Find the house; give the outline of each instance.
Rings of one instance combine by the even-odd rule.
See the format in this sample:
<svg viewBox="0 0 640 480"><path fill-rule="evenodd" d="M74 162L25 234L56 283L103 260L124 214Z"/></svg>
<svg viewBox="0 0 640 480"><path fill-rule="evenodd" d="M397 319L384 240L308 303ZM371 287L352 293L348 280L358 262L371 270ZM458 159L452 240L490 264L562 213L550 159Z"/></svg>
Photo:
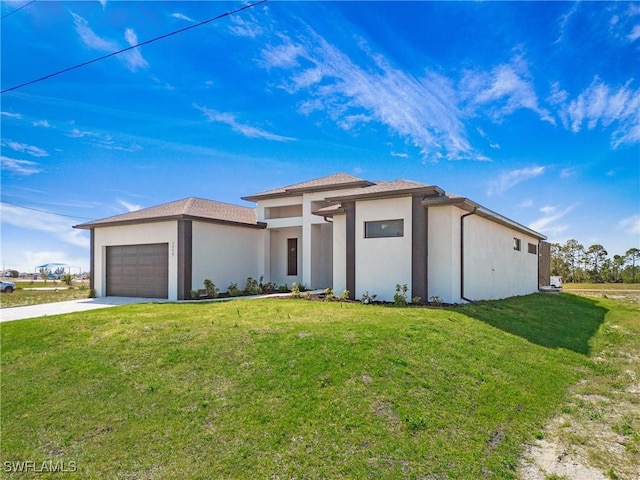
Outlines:
<svg viewBox="0 0 640 480"><path fill-rule="evenodd" d="M189 298L192 289L201 288L206 278L223 289L233 281L242 287L247 277L264 277L265 281L290 285L293 281L311 288L332 287L335 292L349 291L351 298L359 298L366 292L383 300L393 300L396 284L407 284L411 297L420 296L424 301L436 297L447 303L460 303L473 300L502 298L536 292L539 285L548 285L549 245L543 235L463 197L448 194L441 188L407 180L372 182L341 173L242 197L257 206L252 208L196 198L190 198L75 226L91 231L91 283L98 296L138 296L176 300Z"/></svg>

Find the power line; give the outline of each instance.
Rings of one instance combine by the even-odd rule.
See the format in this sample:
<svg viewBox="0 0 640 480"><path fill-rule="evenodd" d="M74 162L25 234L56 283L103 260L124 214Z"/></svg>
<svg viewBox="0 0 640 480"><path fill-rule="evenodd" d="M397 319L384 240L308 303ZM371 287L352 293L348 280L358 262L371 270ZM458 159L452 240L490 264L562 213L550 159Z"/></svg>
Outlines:
<svg viewBox="0 0 640 480"><path fill-rule="evenodd" d="M3 20L13 14L19 11L29 5L35 2L37 0L32 0L27 3L16 9L8 13L1 17L0 16L0 20Z"/></svg>
<svg viewBox="0 0 640 480"><path fill-rule="evenodd" d="M65 217L76 219L89 220L96 220L93 218L89 218L85 217L68 215L39 209L20 205L5 201L2 201L2 203L16 207L24 209L53 215Z"/></svg>
<svg viewBox="0 0 640 480"><path fill-rule="evenodd" d="M256 6L266 2L268 0L260 0L258 2L244 6L234 10L226 12L215 17L154 38L99 57L56 72L37 79L32 80L0 91L1 94L21 88L79 68L119 54L157 41L207 24L220 19Z"/></svg>

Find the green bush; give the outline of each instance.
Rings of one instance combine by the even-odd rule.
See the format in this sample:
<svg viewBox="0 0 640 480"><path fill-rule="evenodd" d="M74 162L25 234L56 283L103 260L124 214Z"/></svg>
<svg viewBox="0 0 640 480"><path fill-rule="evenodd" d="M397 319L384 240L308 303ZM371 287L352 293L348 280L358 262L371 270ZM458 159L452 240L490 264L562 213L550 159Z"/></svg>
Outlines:
<svg viewBox="0 0 640 480"><path fill-rule="evenodd" d="M395 288L396 292L394 295L394 304L398 306L407 306L407 296L408 288L407 284L401 285L397 283Z"/></svg>
<svg viewBox="0 0 640 480"><path fill-rule="evenodd" d="M211 298L217 298L219 294L219 290L215 285L210 279L205 279L204 281L204 285L206 293L207 296Z"/></svg>

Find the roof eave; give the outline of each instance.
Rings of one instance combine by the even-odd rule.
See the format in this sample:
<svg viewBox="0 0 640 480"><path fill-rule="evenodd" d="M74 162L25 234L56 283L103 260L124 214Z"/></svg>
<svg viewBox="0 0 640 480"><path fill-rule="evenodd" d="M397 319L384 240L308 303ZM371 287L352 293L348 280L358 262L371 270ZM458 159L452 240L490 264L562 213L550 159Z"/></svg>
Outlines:
<svg viewBox="0 0 640 480"><path fill-rule="evenodd" d="M475 212L476 215L502 225L516 230L539 239L540 240L547 240L546 236L485 207L465 197L444 197L440 198L425 199L421 202L424 207L455 206L469 212Z"/></svg>
<svg viewBox="0 0 640 480"><path fill-rule="evenodd" d="M290 188L286 188L281 192L277 192L249 195L240 198L246 201L257 202L257 201L276 198L281 198L293 196L298 196L307 193L326 191L349 189L358 188L362 188L375 185L375 183L364 180L349 182L330 185L322 185Z"/></svg>
<svg viewBox="0 0 640 480"><path fill-rule="evenodd" d="M216 219L191 215L180 214L180 215L140 219L135 219L104 222L91 222L74 226L71 228L78 229L91 230L98 228L133 225L134 224L141 224L156 223L168 221L188 220L227 225L251 228L265 229L268 225L263 222L249 223L220 219Z"/></svg>
<svg viewBox="0 0 640 480"><path fill-rule="evenodd" d="M421 187L399 190L392 190L384 192L358 193L354 193L350 195L327 197L326 200L332 202L337 202L359 200L394 198L408 196L413 196L424 195L425 197L437 195L437 196L444 195L445 191L436 186L429 186L427 187Z"/></svg>

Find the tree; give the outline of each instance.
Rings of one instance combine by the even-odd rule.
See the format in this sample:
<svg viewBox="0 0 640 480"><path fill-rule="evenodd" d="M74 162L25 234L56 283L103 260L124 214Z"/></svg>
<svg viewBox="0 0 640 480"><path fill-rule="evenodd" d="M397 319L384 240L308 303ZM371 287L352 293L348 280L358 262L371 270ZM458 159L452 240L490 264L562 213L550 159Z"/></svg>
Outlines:
<svg viewBox="0 0 640 480"><path fill-rule="evenodd" d="M636 263L640 256L640 249L636 248L630 248L625 254L626 261L631 261L632 283L635 283L636 275Z"/></svg>
<svg viewBox="0 0 640 480"><path fill-rule="evenodd" d="M40 275L43 280L44 278L45 284L46 284L50 271L48 268L44 268L44 267L39 269Z"/></svg>
<svg viewBox="0 0 640 480"><path fill-rule="evenodd" d="M584 246L574 239L569 239L566 243L562 248L563 253L568 264L570 268L571 275L570 282L576 282L576 267L581 263L584 252Z"/></svg>
<svg viewBox="0 0 640 480"><path fill-rule="evenodd" d="M608 254L602 245L598 244L591 245L585 254L585 265L591 267L589 272L592 282L603 282L601 271L602 266L605 261Z"/></svg>
<svg viewBox="0 0 640 480"><path fill-rule="evenodd" d="M615 254L613 257L611 268L611 274L612 272L611 281L614 282L620 282L622 279L621 275L624 264L626 260L624 256L619 255Z"/></svg>

